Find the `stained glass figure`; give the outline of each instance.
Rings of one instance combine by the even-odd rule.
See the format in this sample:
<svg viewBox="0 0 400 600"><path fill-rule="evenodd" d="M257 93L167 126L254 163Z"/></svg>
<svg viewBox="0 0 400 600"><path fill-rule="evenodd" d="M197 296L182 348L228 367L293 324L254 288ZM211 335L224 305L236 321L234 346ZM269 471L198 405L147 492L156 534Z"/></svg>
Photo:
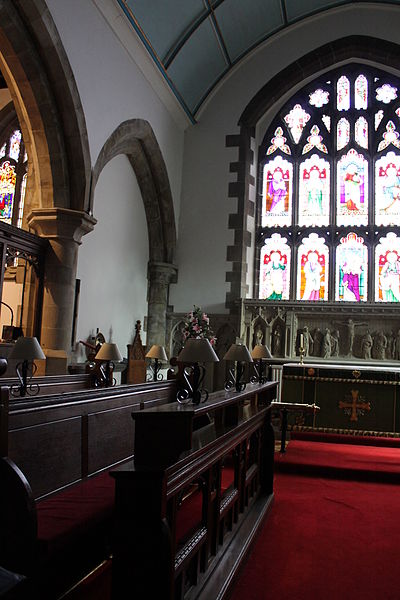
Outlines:
<svg viewBox="0 0 400 600"><path fill-rule="evenodd" d="M329 102L329 92L325 91L320 88L316 89L313 93L309 94L309 101L310 105L317 107L315 108L320 108L325 105Z"/></svg>
<svg viewBox="0 0 400 600"><path fill-rule="evenodd" d="M274 233L270 238L265 241L265 246L261 249L260 262L260 275L259 298L270 300L284 300L289 298L290 275L290 248L285 237L281 237L280 234Z"/></svg>
<svg viewBox="0 0 400 600"><path fill-rule="evenodd" d="M337 107L338 111L347 111L350 107L350 83L347 77L343 76L337 81Z"/></svg>
<svg viewBox="0 0 400 600"><path fill-rule="evenodd" d="M297 267L297 300L312 301L324 301L328 300L328 293L329 251L324 239L315 233L311 233L308 237L304 239L298 250Z"/></svg>
<svg viewBox="0 0 400 600"><path fill-rule="evenodd" d="M276 151L276 150L280 150L285 153L289 155L291 154L290 147L286 144L287 138L283 136L283 129L279 126L275 131L275 135L271 140L271 144L268 149L266 155L270 155Z"/></svg>
<svg viewBox="0 0 400 600"><path fill-rule="evenodd" d="M339 226L344 225L368 225L368 163L362 154L358 154L356 150L350 149L346 154L342 156L337 165L337 223Z"/></svg>
<svg viewBox="0 0 400 600"><path fill-rule="evenodd" d="M355 126L355 142L365 149L368 149L368 122L363 116L357 119Z"/></svg>
<svg viewBox="0 0 400 600"><path fill-rule="evenodd" d="M337 124L337 149L340 150L344 148L349 142L350 138L350 125L348 120L344 118L340 118Z"/></svg>
<svg viewBox="0 0 400 600"><path fill-rule="evenodd" d="M360 109L367 109L368 105L368 82L366 77L362 74L357 77L355 84L355 108L359 110Z"/></svg>
<svg viewBox="0 0 400 600"><path fill-rule="evenodd" d="M279 155L265 164L263 175L263 197L262 226L287 226L291 225L292 205L293 169L293 164Z"/></svg>
<svg viewBox="0 0 400 600"><path fill-rule="evenodd" d="M310 119L310 115L304 110L300 104L296 104L292 110L284 117L284 119L289 128L294 141L297 145L301 137L304 128L306 124Z"/></svg>
<svg viewBox="0 0 400 600"><path fill-rule="evenodd" d="M17 227L22 228L23 212L24 208L24 204L26 189L27 178L27 174L25 173L23 177L21 188L20 197L20 199L18 211L18 216Z"/></svg>
<svg viewBox="0 0 400 600"><path fill-rule="evenodd" d="M385 104L389 104L392 101L397 98L397 88L392 86L388 84L384 84L384 85L376 89L376 99L381 102Z"/></svg>
<svg viewBox="0 0 400 600"><path fill-rule="evenodd" d="M386 148L392 143L396 148L400 148L400 144L399 135L393 122L393 121L389 120L386 126L386 130L383 134L383 140L379 143L378 148L378 153Z"/></svg>
<svg viewBox="0 0 400 600"><path fill-rule="evenodd" d="M330 184L330 163L316 154L315 154L300 164L299 175L299 226L323 226L329 224Z"/></svg>
<svg viewBox="0 0 400 600"><path fill-rule="evenodd" d="M311 150L315 148L319 149L321 152L328 153L326 145L322 143L323 137L319 133L320 131L317 125L313 125L310 131L311 135L307 137L307 144L303 148L302 154L308 153Z"/></svg>
<svg viewBox="0 0 400 600"><path fill-rule="evenodd" d="M377 130L382 120L384 115L384 111L382 110L380 110L375 113L375 130Z"/></svg>
<svg viewBox="0 0 400 600"><path fill-rule="evenodd" d="M12 135L10 139L10 145L9 156L15 160L17 161L19 156L21 143L21 133L19 130L15 130Z"/></svg>
<svg viewBox="0 0 400 600"><path fill-rule="evenodd" d="M366 246L362 237L358 236L352 231L346 237L342 237L336 251L336 273L335 298L337 301L354 302L362 302L367 300L368 259L368 251Z"/></svg>
<svg viewBox="0 0 400 600"><path fill-rule="evenodd" d="M0 220L9 224L11 223L12 218L13 204L15 191L16 177L15 169L13 165L11 165L9 161L5 161L0 167Z"/></svg>
<svg viewBox="0 0 400 600"><path fill-rule="evenodd" d="M400 302L400 240L395 233L391 232L381 238L375 249L375 302Z"/></svg>
<svg viewBox="0 0 400 600"><path fill-rule="evenodd" d="M323 115L322 118L322 120L325 126L329 133L331 130L331 117L327 115Z"/></svg>
<svg viewBox="0 0 400 600"><path fill-rule="evenodd" d="M375 223L379 226L386 226L400 223L400 157L393 152L389 152L386 156L381 157L375 164Z"/></svg>

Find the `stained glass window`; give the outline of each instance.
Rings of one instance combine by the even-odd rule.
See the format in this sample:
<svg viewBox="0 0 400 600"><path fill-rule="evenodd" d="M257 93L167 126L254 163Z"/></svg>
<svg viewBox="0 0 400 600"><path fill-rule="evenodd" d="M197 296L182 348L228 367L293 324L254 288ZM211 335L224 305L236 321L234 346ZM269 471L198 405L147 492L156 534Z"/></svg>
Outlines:
<svg viewBox="0 0 400 600"><path fill-rule="evenodd" d="M336 251L336 280L335 299L339 301L354 302L367 301L368 256L368 251L363 239L352 232L340 239L340 243Z"/></svg>
<svg viewBox="0 0 400 600"><path fill-rule="evenodd" d="M2 147L0 149L0 159L4 157L6 154L6 143L4 143Z"/></svg>
<svg viewBox="0 0 400 600"><path fill-rule="evenodd" d="M292 202L293 168L292 163L278 155L277 157L265 164L263 184L264 196L262 222L263 226L287 226L291 224Z"/></svg>
<svg viewBox="0 0 400 600"><path fill-rule="evenodd" d="M283 300L289 298L290 280L290 258L291 256L290 249L287 243L287 239L276 233L265 241L265 245L261 250L261 265L260 272L259 297L263 299L272 300Z"/></svg>
<svg viewBox="0 0 400 600"><path fill-rule="evenodd" d="M297 300L312 301L328 300L328 284L329 262L329 250L324 239L315 233L311 233L300 245L298 250L297 271Z"/></svg>
<svg viewBox="0 0 400 600"><path fill-rule="evenodd" d="M368 149L368 123L364 116L357 119L355 126L355 142L365 149Z"/></svg>
<svg viewBox="0 0 400 600"><path fill-rule="evenodd" d="M21 139L21 133L19 130L15 130L12 135L10 139L10 143L9 156L16 161L18 160L19 155L20 151Z"/></svg>
<svg viewBox="0 0 400 600"><path fill-rule="evenodd" d="M350 138L350 125L348 120L344 118L340 118L337 124L337 149L340 150L344 148L349 142Z"/></svg>
<svg viewBox="0 0 400 600"><path fill-rule="evenodd" d="M302 134L304 128L306 124L310 119L310 115L304 110L300 104L296 104L292 110L286 115L284 119L288 126L292 135L294 142L298 143Z"/></svg>
<svg viewBox="0 0 400 600"><path fill-rule="evenodd" d="M260 262L260 278L255 285L255 293L261 298L303 301L328 300L342 302L396 302L397 290L393 282L400 256L400 240L388 233L388 228L398 228L400 223L400 79L385 72L365 65L351 64L337 69L308 83L283 105L264 134L260 147L260 168L257 182L259 203L256 239L260 240L257 251ZM285 269L285 292L272 294L265 282ZM320 276L320 288L307 286L307 277L317 283ZM292 261L290 282L288 268ZM276 260L271 262L272 251Z"/></svg>
<svg viewBox="0 0 400 600"><path fill-rule="evenodd" d="M375 224L381 226L386 226L400 223L400 156L390 151L386 156L383 156L376 161L375 168Z"/></svg>
<svg viewBox="0 0 400 600"><path fill-rule="evenodd" d="M363 225L368 225L368 162L362 154L358 154L356 150L351 149L338 161L337 170L337 224L346 226Z"/></svg>
<svg viewBox="0 0 400 600"><path fill-rule="evenodd" d="M27 157L20 129L12 129L9 133L5 141L1 139L0 162L0 221L19 227L22 227L23 211L26 187L27 169Z"/></svg>
<svg viewBox="0 0 400 600"><path fill-rule="evenodd" d="M367 109L368 101L368 82L366 77L362 74L357 77L355 84L355 109Z"/></svg>
<svg viewBox="0 0 400 600"><path fill-rule="evenodd" d="M337 107L338 111L347 111L350 107L350 83L347 77L343 76L338 79L337 85Z"/></svg>
<svg viewBox="0 0 400 600"><path fill-rule="evenodd" d="M391 232L381 238L375 249L375 302L400 302L400 240L395 233Z"/></svg>
<svg viewBox="0 0 400 600"><path fill-rule="evenodd" d="M16 179L15 167L11 165L9 161L5 161L0 167L0 220L5 222L11 224L13 204L15 191Z"/></svg>
<svg viewBox="0 0 400 600"><path fill-rule="evenodd" d="M330 174L330 163L326 160L315 154L300 164L299 175L299 226L321 226L329 224Z"/></svg>

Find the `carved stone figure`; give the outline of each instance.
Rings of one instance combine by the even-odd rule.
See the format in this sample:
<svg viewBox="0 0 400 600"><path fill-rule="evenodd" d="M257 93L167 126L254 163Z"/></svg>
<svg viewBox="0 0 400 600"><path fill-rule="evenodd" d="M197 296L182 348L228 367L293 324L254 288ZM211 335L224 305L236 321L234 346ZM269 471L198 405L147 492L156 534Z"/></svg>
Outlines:
<svg viewBox="0 0 400 600"><path fill-rule="evenodd" d="M332 331L331 336L331 357L335 357L339 356L339 339L340 335L338 330L336 329Z"/></svg>
<svg viewBox="0 0 400 600"><path fill-rule="evenodd" d="M394 351L393 358L396 360L400 360L400 328L397 332L397 334L394 343Z"/></svg>
<svg viewBox="0 0 400 600"><path fill-rule="evenodd" d="M313 343L313 339L309 330L308 326L304 326L303 330L302 331L303 336L304 352L304 356L309 356L310 354L310 350Z"/></svg>
<svg viewBox="0 0 400 600"><path fill-rule="evenodd" d="M331 356L332 345L330 329L326 327L323 337L321 350L321 354L323 358L330 358Z"/></svg>
<svg viewBox="0 0 400 600"><path fill-rule="evenodd" d="M372 358L371 357L372 348L373 344L373 340L371 335L369 331L367 331L367 332L363 337L361 341L361 352L362 358L367 360Z"/></svg>
<svg viewBox="0 0 400 600"><path fill-rule="evenodd" d="M281 356L282 348L281 332L279 328L277 327L273 332L273 355L276 356Z"/></svg>
<svg viewBox="0 0 400 600"><path fill-rule="evenodd" d="M316 328L313 332L313 347L312 352L313 356L318 356L318 357L322 356L323 335L320 328Z"/></svg>
<svg viewBox="0 0 400 600"><path fill-rule="evenodd" d="M262 324L258 324L255 329L254 334L253 347L257 345L262 345L266 342L264 340L265 336L265 333L261 325Z"/></svg>
<svg viewBox="0 0 400 600"><path fill-rule="evenodd" d="M374 343L373 347L374 351L374 356L376 359L383 360L385 359L385 353L387 345L387 339L383 332L379 331L376 335L374 339Z"/></svg>

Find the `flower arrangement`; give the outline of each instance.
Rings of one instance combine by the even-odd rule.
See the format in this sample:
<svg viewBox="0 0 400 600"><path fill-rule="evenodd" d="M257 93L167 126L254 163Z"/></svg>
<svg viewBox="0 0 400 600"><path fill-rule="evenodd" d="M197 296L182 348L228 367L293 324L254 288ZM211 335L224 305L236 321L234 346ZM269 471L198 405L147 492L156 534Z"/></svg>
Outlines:
<svg viewBox="0 0 400 600"><path fill-rule="evenodd" d="M213 346L216 344L216 339L209 324L209 318L206 313L202 311L200 307L194 306L192 311L187 314L187 319L182 330L184 343L189 338L195 338L199 339L204 338L208 339Z"/></svg>

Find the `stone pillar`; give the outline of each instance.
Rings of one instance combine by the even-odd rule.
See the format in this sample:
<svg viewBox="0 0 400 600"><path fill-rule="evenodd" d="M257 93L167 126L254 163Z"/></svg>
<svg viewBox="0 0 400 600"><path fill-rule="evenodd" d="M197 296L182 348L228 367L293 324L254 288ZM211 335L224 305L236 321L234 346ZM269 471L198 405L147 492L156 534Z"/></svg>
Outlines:
<svg viewBox="0 0 400 600"><path fill-rule="evenodd" d="M150 348L152 344L157 344L165 346L166 338L166 316L169 294L169 283L176 282L177 272L177 267L169 263L155 262L149 262L148 267L148 306L147 329L147 348Z"/></svg>
<svg viewBox="0 0 400 600"><path fill-rule="evenodd" d="M71 349L71 338L75 290L78 249L83 235L93 230L96 220L85 212L61 208L33 209L27 220L28 225L36 234L49 240L49 247L45 260L44 289L42 319L41 344L48 359L52 356L66 359ZM56 371L47 368L46 373ZM62 368L56 370L62 373Z"/></svg>

